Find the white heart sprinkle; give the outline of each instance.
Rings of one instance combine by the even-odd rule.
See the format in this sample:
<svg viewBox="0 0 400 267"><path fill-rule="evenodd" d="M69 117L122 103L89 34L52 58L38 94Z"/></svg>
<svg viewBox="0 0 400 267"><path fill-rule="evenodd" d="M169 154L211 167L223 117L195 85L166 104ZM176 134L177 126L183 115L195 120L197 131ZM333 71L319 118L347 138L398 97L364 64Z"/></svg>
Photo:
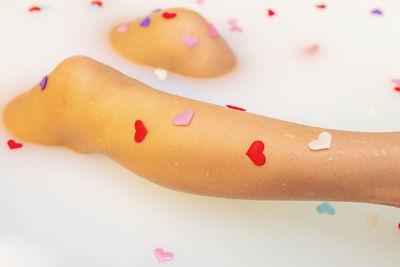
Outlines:
<svg viewBox="0 0 400 267"><path fill-rule="evenodd" d="M314 140L309 143L308 146L311 150L318 150L329 149L331 145L332 137L328 132L321 132L317 140Z"/></svg>
<svg viewBox="0 0 400 267"><path fill-rule="evenodd" d="M164 81L167 77L168 72L166 70L160 69L156 69L155 68L154 73L158 78L160 81Z"/></svg>

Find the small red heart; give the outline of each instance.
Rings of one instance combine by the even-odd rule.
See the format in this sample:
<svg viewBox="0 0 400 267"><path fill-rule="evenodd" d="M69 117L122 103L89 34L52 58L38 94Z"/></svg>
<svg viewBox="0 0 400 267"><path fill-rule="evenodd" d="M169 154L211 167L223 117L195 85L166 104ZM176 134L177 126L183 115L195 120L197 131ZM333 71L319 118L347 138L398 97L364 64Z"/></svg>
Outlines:
<svg viewBox="0 0 400 267"><path fill-rule="evenodd" d="M104 4L100 1L93 1L92 0L91 5L96 5L100 7L104 6L102 5Z"/></svg>
<svg viewBox="0 0 400 267"><path fill-rule="evenodd" d="M163 14L162 12L162 16L166 19L171 19L176 17L178 15L175 13L164 12Z"/></svg>
<svg viewBox="0 0 400 267"><path fill-rule="evenodd" d="M400 92L400 87L395 87L395 89L394 87L395 91Z"/></svg>
<svg viewBox="0 0 400 267"><path fill-rule="evenodd" d="M17 149L22 147L24 145L20 143L17 143L13 140L12 139L7 142L7 143L9 147L12 151L12 149Z"/></svg>
<svg viewBox="0 0 400 267"><path fill-rule="evenodd" d="M32 6L34 7L29 8L29 12L41 11L41 8L37 6Z"/></svg>
<svg viewBox="0 0 400 267"><path fill-rule="evenodd" d="M236 106L230 105L226 105L226 107L233 109L234 109L242 111L246 111L247 110Z"/></svg>
<svg viewBox="0 0 400 267"><path fill-rule="evenodd" d="M325 9L326 7L326 5L324 4L319 4L315 6L320 9Z"/></svg>
<svg viewBox="0 0 400 267"><path fill-rule="evenodd" d="M262 141L256 140L258 141L254 141L248 150L246 154L253 162L255 165L260 166L265 164L266 160L266 158L264 154L263 153L264 148L264 144Z"/></svg>
<svg viewBox="0 0 400 267"><path fill-rule="evenodd" d="M274 16L275 15L275 11L274 11L270 9L268 9L268 16Z"/></svg>
<svg viewBox="0 0 400 267"><path fill-rule="evenodd" d="M142 142L144 138L147 133L147 130L144 125L142 121L140 120L136 120L135 123L135 128L136 132L135 133L135 137L134 137L136 142Z"/></svg>

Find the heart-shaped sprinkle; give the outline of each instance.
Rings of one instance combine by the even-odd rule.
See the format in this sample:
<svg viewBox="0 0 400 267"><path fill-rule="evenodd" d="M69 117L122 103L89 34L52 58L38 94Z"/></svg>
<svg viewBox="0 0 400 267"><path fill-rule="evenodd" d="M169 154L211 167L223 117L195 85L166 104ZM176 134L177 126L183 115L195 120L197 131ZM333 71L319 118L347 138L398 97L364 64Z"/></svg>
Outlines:
<svg viewBox="0 0 400 267"><path fill-rule="evenodd" d="M400 86L400 79L392 79L391 81L395 84Z"/></svg>
<svg viewBox="0 0 400 267"><path fill-rule="evenodd" d="M174 116L173 121L174 124L178 126L180 126L189 125L194 115L194 113L193 109L185 109L182 114L177 114L179 115Z"/></svg>
<svg viewBox="0 0 400 267"><path fill-rule="evenodd" d="M120 25L117 29L118 32L123 33L124 33L128 30L129 24L125 23L125 24Z"/></svg>
<svg viewBox="0 0 400 267"><path fill-rule="evenodd" d="M326 4L318 4L317 3L316 8L321 9L325 9L326 8Z"/></svg>
<svg viewBox="0 0 400 267"><path fill-rule="evenodd" d="M31 6L33 7L29 8L29 12L40 12L41 11L41 7L37 6Z"/></svg>
<svg viewBox="0 0 400 267"><path fill-rule="evenodd" d="M10 139L7 143L9 147L12 151L14 149L18 149L24 146L23 145L23 144L15 142L14 140Z"/></svg>
<svg viewBox="0 0 400 267"><path fill-rule="evenodd" d="M226 107L233 109L234 109L242 111L246 111L247 110L236 106L230 105L226 105Z"/></svg>
<svg viewBox="0 0 400 267"><path fill-rule="evenodd" d="M164 12L163 14L162 12L162 16L166 19L171 19L176 17L178 15L175 13Z"/></svg>
<svg viewBox="0 0 400 267"><path fill-rule="evenodd" d="M318 150L329 149L331 145L332 137L328 132L321 132L317 140L314 140L309 143L308 146L311 150Z"/></svg>
<svg viewBox="0 0 400 267"><path fill-rule="evenodd" d="M271 17L275 15L275 11L271 10L273 9L268 9L267 11L267 15Z"/></svg>
<svg viewBox="0 0 400 267"><path fill-rule="evenodd" d="M158 262L159 263L167 262L172 260L174 256L172 252L166 252L162 249L160 248L156 248L154 251L154 255Z"/></svg>
<svg viewBox="0 0 400 267"><path fill-rule="evenodd" d="M229 21L228 19L228 23L230 27L230 31L235 32L242 32L243 30L238 26L237 25L237 19L230 19Z"/></svg>
<svg viewBox="0 0 400 267"><path fill-rule="evenodd" d="M400 87L395 87L394 89L395 91L400 92Z"/></svg>
<svg viewBox="0 0 400 267"><path fill-rule="evenodd" d="M95 5L101 7L103 6L103 3L100 1L93 1L92 0L91 5Z"/></svg>
<svg viewBox="0 0 400 267"><path fill-rule="evenodd" d="M333 215L335 214L335 210L328 202L324 202L322 203L316 207L317 212L321 214L325 213L329 215Z"/></svg>
<svg viewBox="0 0 400 267"><path fill-rule="evenodd" d="M142 142L146 134L147 134L147 130L144 125L142 121L140 120L136 120L135 123L135 130L136 130L134 139L135 139L136 142Z"/></svg>
<svg viewBox="0 0 400 267"><path fill-rule="evenodd" d="M264 154L263 155L264 148L264 144L262 141L256 140L258 141L254 141L246 153L247 156L252 160L255 165L260 166L264 165L266 161L266 158Z"/></svg>
<svg viewBox="0 0 400 267"><path fill-rule="evenodd" d="M40 88L42 91L46 88L48 77L47 75L43 77L39 84Z"/></svg>
<svg viewBox="0 0 400 267"><path fill-rule="evenodd" d="M317 44L310 46L305 49L305 53L309 55L312 55L316 53L319 49L319 45Z"/></svg>
<svg viewBox="0 0 400 267"><path fill-rule="evenodd" d="M196 0L196 2L198 5L202 5L203 4L205 0Z"/></svg>
<svg viewBox="0 0 400 267"><path fill-rule="evenodd" d="M167 77L168 72L166 70L160 69L156 69L155 68L154 73L160 81L164 81Z"/></svg>
<svg viewBox="0 0 400 267"><path fill-rule="evenodd" d="M195 47L198 43L198 38L196 37L192 37L188 35L184 35L183 37L183 41L187 48L191 49L191 48Z"/></svg>
<svg viewBox="0 0 400 267"><path fill-rule="evenodd" d="M398 225L399 231L400 229L400 222Z"/></svg>
<svg viewBox="0 0 400 267"><path fill-rule="evenodd" d="M216 38L218 36L218 32L216 28L215 28L213 24L210 23L209 26L209 32L211 37Z"/></svg>
<svg viewBox="0 0 400 267"><path fill-rule="evenodd" d="M147 17L142 20L140 24L141 27L148 27L150 24L150 17L147 16Z"/></svg>
<svg viewBox="0 0 400 267"><path fill-rule="evenodd" d="M379 16L383 15L383 12L379 9L373 9L371 12L371 14L375 15L379 15Z"/></svg>

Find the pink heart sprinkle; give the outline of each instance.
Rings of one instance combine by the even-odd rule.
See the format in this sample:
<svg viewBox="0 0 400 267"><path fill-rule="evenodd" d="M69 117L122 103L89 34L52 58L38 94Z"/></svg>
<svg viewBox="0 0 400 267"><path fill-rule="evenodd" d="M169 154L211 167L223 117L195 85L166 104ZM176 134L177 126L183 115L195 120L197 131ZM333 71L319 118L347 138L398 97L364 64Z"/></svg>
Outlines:
<svg viewBox="0 0 400 267"><path fill-rule="evenodd" d="M183 125L189 125L191 121L194 114L194 111L191 109L185 109L182 114L180 114L176 115L173 119L173 123L178 126Z"/></svg>
<svg viewBox="0 0 400 267"><path fill-rule="evenodd" d="M118 32L123 33L127 31L128 29L128 24L124 24L120 25L117 29Z"/></svg>
<svg viewBox="0 0 400 267"><path fill-rule="evenodd" d="M191 48L195 47L198 43L198 38L196 37L192 37L188 35L184 35L183 40L183 41L187 48L191 49Z"/></svg>
<svg viewBox="0 0 400 267"><path fill-rule="evenodd" d="M242 28L241 29L238 25L237 27L237 19L231 19L227 21L229 22L228 23L230 27L230 31L235 32L241 32L243 31Z"/></svg>
<svg viewBox="0 0 400 267"><path fill-rule="evenodd" d="M161 263L165 262L170 261L172 260L174 256L172 252L166 252L162 249L161 248L157 248L154 250L154 254L158 262Z"/></svg>
<svg viewBox="0 0 400 267"><path fill-rule="evenodd" d="M210 23L209 26L209 32L211 37L216 38L218 36L218 32L216 28L215 28L213 24Z"/></svg>
<svg viewBox="0 0 400 267"><path fill-rule="evenodd" d="M196 2L198 5L202 5L203 4L205 0L196 0Z"/></svg>
<svg viewBox="0 0 400 267"><path fill-rule="evenodd" d="M392 79L391 81L395 84L400 86L400 79Z"/></svg>

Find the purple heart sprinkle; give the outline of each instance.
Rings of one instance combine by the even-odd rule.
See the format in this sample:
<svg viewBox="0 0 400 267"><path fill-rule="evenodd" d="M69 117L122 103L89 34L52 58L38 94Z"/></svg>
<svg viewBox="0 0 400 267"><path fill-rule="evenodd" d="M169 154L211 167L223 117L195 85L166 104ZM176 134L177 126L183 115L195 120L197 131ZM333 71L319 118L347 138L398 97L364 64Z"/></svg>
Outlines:
<svg viewBox="0 0 400 267"><path fill-rule="evenodd" d="M159 8L154 10L151 12L156 13L162 10L162 9Z"/></svg>
<svg viewBox="0 0 400 267"><path fill-rule="evenodd" d="M47 79L48 79L47 75L43 77L39 84L40 87L42 91L45 89L47 83Z"/></svg>
<svg viewBox="0 0 400 267"><path fill-rule="evenodd" d="M150 19L151 18L147 17L141 21L140 26L143 27L148 27L150 23Z"/></svg>
<svg viewBox="0 0 400 267"><path fill-rule="evenodd" d="M377 15L383 15L383 12L379 9L375 9L371 11L372 14Z"/></svg>

